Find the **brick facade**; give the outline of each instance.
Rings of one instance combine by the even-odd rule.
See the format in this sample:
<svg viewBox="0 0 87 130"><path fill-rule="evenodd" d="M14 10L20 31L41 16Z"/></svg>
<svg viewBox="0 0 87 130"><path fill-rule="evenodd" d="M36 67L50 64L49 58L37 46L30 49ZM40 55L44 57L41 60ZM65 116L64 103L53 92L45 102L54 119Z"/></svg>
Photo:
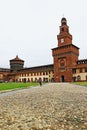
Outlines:
<svg viewBox="0 0 87 130"><path fill-rule="evenodd" d="M76 66L78 60L79 52L79 48L76 46L72 44L72 36L69 32L69 27L67 26L67 22L66 18L62 18L61 23L59 35L57 35L58 43L58 47L52 49L52 53L54 61L54 77L56 82L71 82L72 80L73 75L72 70L73 67L77 67Z"/></svg>

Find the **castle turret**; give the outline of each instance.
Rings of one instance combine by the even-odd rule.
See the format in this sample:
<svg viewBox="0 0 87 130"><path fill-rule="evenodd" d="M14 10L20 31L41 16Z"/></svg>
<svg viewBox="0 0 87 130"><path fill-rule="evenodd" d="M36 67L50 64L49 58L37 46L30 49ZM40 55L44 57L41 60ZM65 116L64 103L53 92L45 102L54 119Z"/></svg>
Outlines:
<svg viewBox="0 0 87 130"><path fill-rule="evenodd" d="M24 60L20 59L17 54L16 58L15 58L11 60L10 61L10 70L12 71L16 71L20 69L23 69L24 64Z"/></svg>

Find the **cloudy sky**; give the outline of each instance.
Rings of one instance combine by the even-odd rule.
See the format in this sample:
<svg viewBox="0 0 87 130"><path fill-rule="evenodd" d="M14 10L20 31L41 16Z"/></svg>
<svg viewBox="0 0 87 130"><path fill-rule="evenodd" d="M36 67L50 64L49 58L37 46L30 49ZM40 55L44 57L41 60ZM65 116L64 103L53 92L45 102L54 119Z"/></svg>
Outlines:
<svg viewBox="0 0 87 130"><path fill-rule="evenodd" d="M87 0L0 0L0 67L9 67L9 60L14 58L17 54L21 59L25 60L25 67L44 65L53 63L53 61L51 49L57 47L57 34L59 34L59 28L62 16L66 17L68 25L69 25L70 32L73 36L73 44L79 47L80 49L80 54L79 59L83 59L87 58L87 12Z"/></svg>

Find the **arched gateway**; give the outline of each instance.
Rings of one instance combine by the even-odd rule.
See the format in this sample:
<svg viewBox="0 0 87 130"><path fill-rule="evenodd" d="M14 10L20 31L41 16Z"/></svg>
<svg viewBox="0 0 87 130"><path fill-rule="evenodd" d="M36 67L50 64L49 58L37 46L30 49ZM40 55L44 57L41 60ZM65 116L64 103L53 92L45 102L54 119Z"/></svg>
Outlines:
<svg viewBox="0 0 87 130"><path fill-rule="evenodd" d="M65 78L63 74L61 77L61 82L65 82Z"/></svg>

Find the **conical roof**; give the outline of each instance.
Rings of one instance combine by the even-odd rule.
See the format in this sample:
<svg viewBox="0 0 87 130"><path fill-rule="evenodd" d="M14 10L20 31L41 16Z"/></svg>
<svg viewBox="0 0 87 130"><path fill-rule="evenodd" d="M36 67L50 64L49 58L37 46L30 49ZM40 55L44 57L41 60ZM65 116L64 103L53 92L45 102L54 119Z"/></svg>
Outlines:
<svg viewBox="0 0 87 130"><path fill-rule="evenodd" d="M10 60L11 61L25 61L23 60L18 57L18 54L15 58Z"/></svg>
<svg viewBox="0 0 87 130"><path fill-rule="evenodd" d="M65 17L64 17L60 20L63 21L63 20L67 21Z"/></svg>

